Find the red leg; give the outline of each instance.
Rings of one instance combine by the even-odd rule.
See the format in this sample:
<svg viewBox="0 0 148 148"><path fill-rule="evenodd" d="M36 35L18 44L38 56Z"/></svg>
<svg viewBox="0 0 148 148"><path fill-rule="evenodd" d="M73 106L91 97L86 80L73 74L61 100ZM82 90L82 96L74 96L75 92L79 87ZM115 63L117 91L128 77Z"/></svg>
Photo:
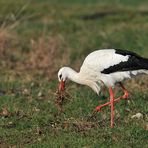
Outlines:
<svg viewBox="0 0 148 148"><path fill-rule="evenodd" d="M110 101L111 107L110 105L111 109L111 128L113 128L114 120L114 97L112 88L110 86L109 90L110 96Z"/></svg>
<svg viewBox="0 0 148 148"><path fill-rule="evenodd" d="M114 98L114 102L119 102L121 98L122 99L128 98L128 92L125 88L122 83L119 83L124 93L125 94L115 99ZM107 106L111 104L111 102L108 102L102 105L100 105L95 108L96 111L100 111L102 107Z"/></svg>
<svg viewBox="0 0 148 148"><path fill-rule="evenodd" d="M114 102L118 102L121 100L119 99L124 99L128 97L128 92L125 88L122 83L119 83L124 93L123 95L115 99L114 98L113 91L111 87L109 87L109 91L110 97L109 96L110 101L104 104L100 105L95 108L95 111L100 111L102 107L110 105L111 109L111 127L113 127L114 119Z"/></svg>
<svg viewBox="0 0 148 148"><path fill-rule="evenodd" d="M127 98L128 98L129 95L127 90L125 88L121 82L119 83L124 93L124 96L123 94L122 99Z"/></svg>
<svg viewBox="0 0 148 148"><path fill-rule="evenodd" d="M119 83L124 93L124 95L119 97L116 99L114 100L116 101L120 101L118 100L128 98L129 94L128 92L121 82Z"/></svg>
<svg viewBox="0 0 148 148"><path fill-rule="evenodd" d="M114 100L114 97L112 87L109 87L110 101L111 102L108 102L102 105L98 106L97 106L95 110L98 111L100 111L101 108L105 106L110 105L111 109L111 129L113 127L114 119L114 102L118 101L119 100Z"/></svg>

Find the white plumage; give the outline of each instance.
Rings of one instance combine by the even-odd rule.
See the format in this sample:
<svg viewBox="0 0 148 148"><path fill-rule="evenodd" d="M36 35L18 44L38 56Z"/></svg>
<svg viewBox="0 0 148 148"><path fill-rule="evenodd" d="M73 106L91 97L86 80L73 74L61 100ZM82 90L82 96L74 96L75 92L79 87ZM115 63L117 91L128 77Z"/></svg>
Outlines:
<svg viewBox="0 0 148 148"><path fill-rule="evenodd" d="M113 97L112 88L113 86L114 88L115 83L119 82L124 92L124 95L119 98L124 98L128 96L128 93L121 83L124 79L131 78L131 77L136 75L139 73L143 73L148 74L148 59L140 57L140 56L132 52L126 50L108 49L101 49L103 50L98 50L91 53L86 57L81 67L79 72L77 72L72 69L68 67L63 67L59 70L58 74L58 78L60 82L59 90L60 88L60 90L64 89L64 86L66 79L70 79L70 80L80 84L89 86L90 87L99 95L100 90L100 86L105 85L109 88L111 89L110 92L110 99L112 95ZM113 118L112 121L111 126L113 126ZM108 103L111 104L111 101Z"/></svg>
<svg viewBox="0 0 148 148"><path fill-rule="evenodd" d="M118 54L115 53L116 50L114 49L104 49L102 50L98 50L91 53L86 57L78 73L76 72L72 69L68 67L64 67L59 70L58 76L62 74L63 79L64 77L64 82L66 78L67 78L77 83L89 86L90 87L98 94L99 94L100 89L100 85L104 84L104 85L113 87L116 82L120 82L124 80L124 79L131 78L131 76L134 76L138 74L139 73L144 73L148 72L148 71L144 70L123 71L119 71L108 74L101 73L103 70L115 65L119 64L119 63L128 61L130 55L126 55L126 56Z"/></svg>
<svg viewBox="0 0 148 148"><path fill-rule="evenodd" d="M108 49L104 50L106 49L102 50L95 51L89 54L85 59L83 63L79 73L84 77L86 76L89 79L93 79L94 83L95 82L103 83L102 82L107 86L114 86L115 82L120 81L121 81L125 78L128 78L129 76L128 72L118 72L110 74L104 74L100 72L103 71L103 70L120 63L121 62L127 61L129 57L128 55L126 56L121 55L117 54L116 54L114 49L110 49L109 51ZM98 94L100 93L98 92L100 91L92 89Z"/></svg>

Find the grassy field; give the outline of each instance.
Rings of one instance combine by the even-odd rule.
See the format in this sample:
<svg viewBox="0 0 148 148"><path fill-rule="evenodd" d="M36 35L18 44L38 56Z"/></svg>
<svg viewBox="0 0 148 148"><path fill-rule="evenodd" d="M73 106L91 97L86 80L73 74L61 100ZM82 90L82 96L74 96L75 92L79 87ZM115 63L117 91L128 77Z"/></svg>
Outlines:
<svg viewBox="0 0 148 148"><path fill-rule="evenodd" d="M25 147L78 148L101 148L109 147L118 148L148 148L148 76L142 76L125 82L125 86L129 89L130 95L129 100L124 100L115 105L115 127L110 130L110 112L109 107L104 108L92 118L90 118L92 111L97 105L107 101L102 93L99 98L92 90L87 87L82 86L69 82L66 90L69 94L62 106L62 110L57 106L55 93L58 85L57 76L58 69L62 66L66 65L78 70L86 55L92 51L103 48L116 48L127 49L138 53L148 58L148 4L147 0L67 0L8 0L0 0L0 147L4 148L7 147ZM139 112L143 114L143 117L139 119L132 119L131 117ZM115 95L120 95L120 92Z"/></svg>

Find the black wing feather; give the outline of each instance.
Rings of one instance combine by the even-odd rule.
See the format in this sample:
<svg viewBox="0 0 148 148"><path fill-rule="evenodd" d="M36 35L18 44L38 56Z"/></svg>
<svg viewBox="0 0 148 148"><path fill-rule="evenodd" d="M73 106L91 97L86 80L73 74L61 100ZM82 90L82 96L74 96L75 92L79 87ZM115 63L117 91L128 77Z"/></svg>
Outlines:
<svg viewBox="0 0 148 148"><path fill-rule="evenodd" d="M108 74L116 72L130 71L135 70L145 69L148 70L148 59L144 58L133 52L125 50L118 49L117 48L115 53L118 54L125 56L129 55L129 57L128 61L124 62L120 62L120 63L105 69L100 73Z"/></svg>

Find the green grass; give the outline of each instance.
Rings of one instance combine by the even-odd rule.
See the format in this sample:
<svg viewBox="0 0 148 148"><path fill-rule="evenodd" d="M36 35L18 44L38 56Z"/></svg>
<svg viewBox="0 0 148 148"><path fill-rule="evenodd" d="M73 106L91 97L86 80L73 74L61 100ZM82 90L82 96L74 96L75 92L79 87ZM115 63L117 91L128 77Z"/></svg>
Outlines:
<svg viewBox="0 0 148 148"><path fill-rule="evenodd" d="M142 77L130 81L126 81L126 86L129 90L130 94L129 101L123 100L119 103L115 104L115 127L110 130L110 112L109 107L104 108L101 112L97 113L95 117L90 118L91 113L96 106L107 101L102 94L98 97L91 89L71 83L67 83L67 88L70 95L63 105L63 111L59 110L55 102L56 97L55 93L57 86L57 73L59 68L64 65L70 66L78 70L86 55L92 51L103 48L115 48L128 49L136 52L148 58L148 44L147 40L148 32L148 4L146 0L141 1L137 0L132 1L126 0L94 0L90 1L86 0L65 0L61 1L57 0L34 0L30 1L22 0L11 0L7 1L1 0L0 5L0 83L0 147L9 147L13 146L20 147L83 147L88 148L103 147L144 148L148 147L147 141L148 117L147 100L148 96L147 81L147 77ZM132 119L131 116L139 112L143 114L143 118L139 119ZM98 17L93 18L94 14ZM122 93L116 93L117 96Z"/></svg>
<svg viewBox="0 0 148 148"><path fill-rule="evenodd" d="M9 112L7 116L2 116L0 121L1 141L5 145L14 145L30 147L53 147L61 147L61 146L65 147L69 146L74 147L96 147L100 146L105 147L109 146L114 147L147 147L147 132L145 129L147 117L147 102L148 93L130 93L132 97L131 96L128 104L126 99L120 102L121 103L115 105L116 114L115 123L115 127L112 129L110 129L109 124L109 109L105 108L93 119L89 119L89 116L93 109L98 103L97 97L87 88L80 88L75 92L71 92L72 98L63 105L64 112L59 112L54 102L54 98L48 91L50 88L47 83L40 84L40 88L36 83L33 87L30 83L24 84L20 84L13 85L13 92L8 89L12 88L6 84L3 90L7 90L6 94L1 96L0 99L1 108L6 107ZM141 112L145 117L142 119L131 119L131 116L137 112ZM38 92L42 90L43 96L38 98ZM99 103L106 101L107 100L103 100ZM73 89L76 90L76 87ZM24 85L23 89L22 85ZM128 112L126 111L128 108Z"/></svg>

